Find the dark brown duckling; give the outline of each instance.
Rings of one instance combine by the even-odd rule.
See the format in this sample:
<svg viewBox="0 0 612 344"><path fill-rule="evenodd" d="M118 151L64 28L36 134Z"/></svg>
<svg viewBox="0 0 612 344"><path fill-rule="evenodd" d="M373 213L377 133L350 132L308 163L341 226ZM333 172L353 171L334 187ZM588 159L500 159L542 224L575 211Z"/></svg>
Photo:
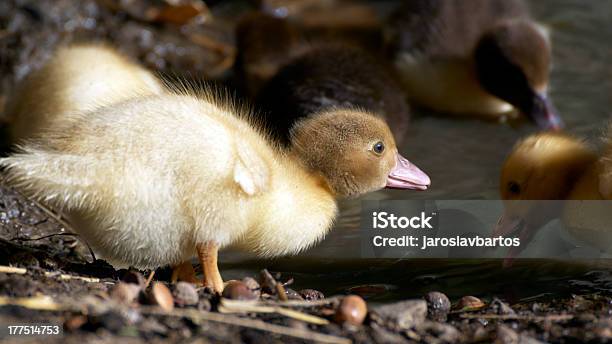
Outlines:
<svg viewBox="0 0 612 344"><path fill-rule="evenodd" d="M289 144L292 130L299 122L310 116L333 109L351 109L355 111L364 111L384 119L389 123L395 139L400 142L405 135L410 116L410 110L399 85L390 72L378 59L356 46L337 43L314 46L301 55L293 59L281 69L261 90L255 102L262 108L265 122L271 129L276 138L285 144Z"/></svg>
<svg viewBox="0 0 612 344"><path fill-rule="evenodd" d="M386 34L389 49L408 95L415 102L438 111L455 114L467 114L494 117L500 117L517 110L546 130L562 128L562 121L556 113L548 96L548 82L551 63L551 48L547 33L542 27L531 19L525 5L519 0L416 0L406 2L391 16Z"/></svg>

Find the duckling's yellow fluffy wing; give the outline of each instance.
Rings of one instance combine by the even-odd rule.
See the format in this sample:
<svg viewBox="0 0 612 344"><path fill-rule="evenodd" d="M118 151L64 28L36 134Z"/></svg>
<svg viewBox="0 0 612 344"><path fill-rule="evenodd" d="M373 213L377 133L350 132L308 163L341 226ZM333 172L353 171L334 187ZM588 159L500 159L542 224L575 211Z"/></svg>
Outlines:
<svg viewBox="0 0 612 344"><path fill-rule="evenodd" d="M233 172L234 180L246 194L252 196L257 194L266 190L269 180L269 169L264 160L249 144L241 140L236 140L237 160Z"/></svg>

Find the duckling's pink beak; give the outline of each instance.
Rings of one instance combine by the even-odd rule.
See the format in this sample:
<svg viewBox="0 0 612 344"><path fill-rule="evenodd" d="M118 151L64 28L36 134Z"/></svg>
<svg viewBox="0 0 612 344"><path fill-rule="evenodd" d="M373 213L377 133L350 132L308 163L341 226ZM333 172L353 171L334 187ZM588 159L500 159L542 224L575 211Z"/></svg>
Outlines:
<svg viewBox="0 0 612 344"><path fill-rule="evenodd" d="M504 259L503 264L504 267L510 267L515 259L524 249L532 238L536 231L533 226L528 225L524 220L519 217L512 216L505 212L499 219L491 236L492 238L499 237L509 237L516 235L520 239L521 245L517 247L511 247L508 251Z"/></svg>
<svg viewBox="0 0 612 344"><path fill-rule="evenodd" d="M431 182L429 177L415 165L398 153L396 153L396 165L388 176L387 181L386 188L422 190L426 190Z"/></svg>

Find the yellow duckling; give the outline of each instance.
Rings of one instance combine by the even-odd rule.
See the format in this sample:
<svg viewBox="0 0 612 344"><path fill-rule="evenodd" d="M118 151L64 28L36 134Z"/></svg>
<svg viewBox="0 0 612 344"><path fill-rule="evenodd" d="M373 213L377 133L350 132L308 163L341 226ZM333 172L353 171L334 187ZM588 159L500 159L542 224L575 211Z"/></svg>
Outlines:
<svg viewBox="0 0 612 344"><path fill-rule="evenodd" d="M163 86L151 73L105 45L77 45L59 49L41 69L31 74L18 86L14 95L7 105L7 114L11 120L11 138L13 143L36 134L41 131L67 118L62 114L89 111L102 105L116 103L138 95L151 94L160 94L163 90Z"/></svg>
<svg viewBox="0 0 612 344"><path fill-rule="evenodd" d="M266 135L256 129L249 115L242 110L218 100L208 91L195 95L166 92L135 97L81 113L56 114L63 119L20 147L18 153L0 160L10 182L25 193L63 211L79 233L101 257L118 267L127 266L150 269L168 265L179 266L197 255L203 267L204 284L219 292L224 287L217 265L217 253L220 248L233 245L266 257L298 253L322 239L329 230L337 213L336 198L354 196L386 187L425 190L429 184L429 178L415 166L398 154L392 134L383 120L348 110L324 113L303 122L293 132L295 145L290 150L282 150L271 144ZM44 100L53 109L66 100L52 97ZM61 72L53 84L72 90L72 84L61 82ZM107 80L111 89L123 82L121 78ZM330 136L337 138L322 145L318 139ZM45 96L38 88L22 90Z"/></svg>
<svg viewBox="0 0 612 344"><path fill-rule="evenodd" d="M612 246L612 214L609 202L588 202L594 200L612 200L612 145L609 144L603 155L599 156L582 141L562 133L540 133L529 137L521 141L516 145L503 166L500 183L501 198L505 200L505 210L492 236L506 236L517 233L523 243L529 242L540 227L555 218L561 218L569 232L573 237L601 250L609 250ZM512 259L526 247L522 243L521 248L512 250L508 253L508 259ZM553 202L549 200L570 200L570 202ZM609 140L612 131L608 131Z"/></svg>
<svg viewBox="0 0 612 344"><path fill-rule="evenodd" d="M548 35L542 27L531 19L525 5L519 0L448 0L442 1L415 0L404 2L389 20L386 32L388 47L408 95L416 103L443 113L475 115L492 118L504 116L516 109L543 128L560 128L563 124L555 112L547 93L551 55Z"/></svg>

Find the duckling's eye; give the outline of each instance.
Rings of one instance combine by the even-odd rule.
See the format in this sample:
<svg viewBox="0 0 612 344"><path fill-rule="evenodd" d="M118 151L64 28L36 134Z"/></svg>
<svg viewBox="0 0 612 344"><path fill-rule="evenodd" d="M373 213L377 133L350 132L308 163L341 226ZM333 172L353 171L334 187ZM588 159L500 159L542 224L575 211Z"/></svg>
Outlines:
<svg viewBox="0 0 612 344"><path fill-rule="evenodd" d="M508 183L508 191L513 194L518 194L521 192L521 188L519 184L513 181Z"/></svg>
<svg viewBox="0 0 612 344"><path fill-rule="evenodd" d="M377 154L379 155L383 153L385 148L384 143L380 141L376 143L372 146L372 151Z"/></svg>

